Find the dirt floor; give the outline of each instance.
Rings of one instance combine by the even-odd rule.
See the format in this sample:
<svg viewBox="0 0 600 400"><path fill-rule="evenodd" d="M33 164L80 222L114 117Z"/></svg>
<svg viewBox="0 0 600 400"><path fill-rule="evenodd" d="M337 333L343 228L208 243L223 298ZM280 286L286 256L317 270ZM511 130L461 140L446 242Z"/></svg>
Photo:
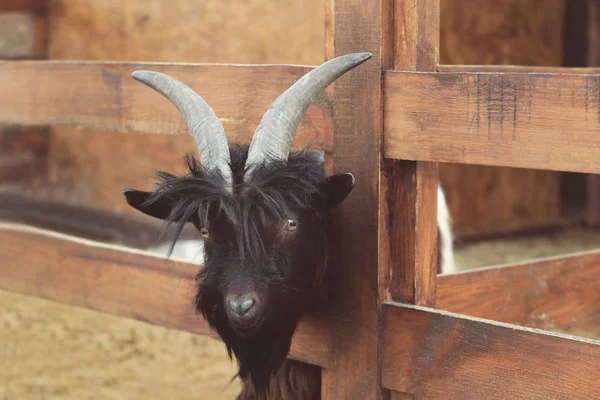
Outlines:
<svg viewBox="0 0 600 400"><path fill-rule="evenodd" d="M0 400L27 399L216 399L233 399L239 389L239 381L230 382L235 373L235 365L228 359L224 347L220 342L135 321L122 319L87 310L69 307L55 303L0 291ZM462 267L471 269L483 265L498 264L589 249L600 248L600 232L577 228L557 234L534 238L497 241L473 244L460 248L457 253L457 260Z"/></svg>

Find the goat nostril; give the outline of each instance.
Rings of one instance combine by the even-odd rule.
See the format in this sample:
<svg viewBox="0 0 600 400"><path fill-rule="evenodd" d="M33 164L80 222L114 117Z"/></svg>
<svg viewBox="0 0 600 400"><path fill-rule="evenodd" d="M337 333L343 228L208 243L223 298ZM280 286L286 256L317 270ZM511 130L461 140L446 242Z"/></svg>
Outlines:
<svg viewBox="0 0 600 400"><path fill-rule="evenodd" d="M245 314L254 306L255 300L252 298L243 299L240 305L240 314L244 315Z"/></svg>
<svg viewBox="0 0 600 400"><path fill-rule="evenodd" d="M244 297L240 299L229 300L229 305L234 312L241 317L245 316L253 307L255 303L255 299L251 297Z"/></svg>

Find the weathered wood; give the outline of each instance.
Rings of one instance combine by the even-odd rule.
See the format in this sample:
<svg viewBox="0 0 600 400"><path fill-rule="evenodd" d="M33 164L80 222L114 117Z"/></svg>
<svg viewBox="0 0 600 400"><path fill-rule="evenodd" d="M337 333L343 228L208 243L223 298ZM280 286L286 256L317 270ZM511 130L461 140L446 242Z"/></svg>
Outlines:
<svg viewBox="0 0 600 400"><path fill-rule="evenodd" d="M437 272L437 205L438 165L434 163L420 162L401 162L386 160L382 165L380 196L380 251L379 266L380 294L381 300L395 300L431 306L435 301L435 279ZM388 62L385 66L394 69L428 71L435 71L439 58L439 17L440 5L438 0L418 1L393 1L392 17L384 22L393 25L385 30L389 33L384 44L388 46Z"/></svg>
<svg viewBox="0 0 600 400"><path fill-rule="evenodd" d="M567 14L567 23L573 26L571 34L565 37L565 41L569 44L566 48L565 61L572 65L576 62L580 65L597 68L600 64L600 3L596 0L587 0L582 2L572 2L568 5ZM585 183L587 203L585 204L586 210L585 220L588 225L592 226L596 226L600 225L600 175L590 174L585 176Z"/></svg>
<svg viewBox="0 0 600 400"><path fill-rule="evenodd" d="M385 291L381 299L407 302L415 304L431 306L435 303L435 292L438 254L437 241L437 164L424 162L401 162L386 160L383 167L382 180L388 183L381 188L380 273L380 281Z"/></svg>
<svg viewBox="0 0 600 400"><path fill-rule="evenodd" d="M440 309L503 322L537 328L558 328L564 330L583 331L600 336L600 251L593 251L504 266L494 267L438 277L436 307Z"/></svg>
<svg viewBox="0 0 600 400"><path fill-rule="evenodd" d="M0 223L0 289L7 290L143 321L169 328L182 330L194 333L215 336L201 316L196 313L193 307L196 267L180 262L170 261L142 252L118 246L111 246L20 225ZM315 318L302 321L294 338L290 357L320 366L327 366L329 358L329 337L328 324Z"/></svg>
<svg viewBox="0 0 600 400"><path fill-rule="evenodd" d="M133 71L139 69L149 69L169 74L197 90L213 108L223 123L231 142L249 141L262 116L272 101L312 67L297 66L257 66L190 64L69 62L44 61L16 61L0 63L0 123L35 125L63 125L126 132L174 134L186 134L189 130L175 107L159 94L130 77ZM327 98L322 98L309 108L299 127L295 145L300 147L314 143L317 147L332 150L332 136L331 107Z"/></svg>
<svg viewBox="0 0 600 400"><path fill-rule="evenodd" d="M48 8L48 0L0 0L0 12L32 12L39 13L46 12Z"/></svg>
<svg viewBox="0 0 600 400"><path fill-rule="evenodd" d="M574 336L562 335L420 307L390 303L383 306L382 361L383 368L382 383L385 388L412 394L419 399L525 399L529 400L566 399L591 399L600 397L600 362L600 341L586 340Z"/></svg>
<svg viewBox="0 0 600 400"><path fill-rule="evenodd" d="M335 151L334 156L334 172L351 172L356 177L356 185L352 193L342 204L337 213L332 264L336 278L332 286L331 307L335 318L332 322L332 357L331 368L323 374L322 399L381 399L382 393L379 382L378 331L378 206L380 158L382 138L381 74L382 11L385 0L334 0L333 5L333 33L333 48L326 51L328 55L340 56L352 52L372 52L373 58L340 78L334 85L334 133Z"/></svg>
<svg viewBox="0 0 600 400"><path fill-rule="evenodd" d="M600 158L596 155L600 149L600 75L507 74L499 73L428 73L390 72L385 75L385 125L386 131L385 154L387 158L529 168L596 173L600 172Z"/></svg>
<svg viewBox="0 0 600 400"><path fill-rule="evenodd" d="M541 74L579 75L595 75L600 74L600 69L591 67L558 67L536 66L508 65L457 65L443 64L438 66L438 71L442 73L518 73Z"/></svg>
<svg viewBox="0 0 600 400"><path fill-rule="evenodd" d="M446 64L461 64L455 72L476 71L480 65L485 65L483 71L491 71L496 66L504 68L501 64L521 66L561 66L564 51L573 49L572 43L563 41L564 33L574 31L574 26L565 27L564 19L565 9L581 2L562 0L441 0L440 64L439 70L446 73ZM455 164L441 164L439 180L444 189L453 223L453 232L460 241L465 235L527 229L554 223L560 214L560 173L555 171L531 170L486 166ZM527 186L527 191L514 189Z"/></svg>
<svg viewBox="0 0 600 400"><path fill-rule="evenodd" d="M392 47L391 52L394 69L405 71L435 71L440 60L440 4L439 0L420 1L416 0L393 0L392 12L393 16L393 35L387 37Z"/></svg>

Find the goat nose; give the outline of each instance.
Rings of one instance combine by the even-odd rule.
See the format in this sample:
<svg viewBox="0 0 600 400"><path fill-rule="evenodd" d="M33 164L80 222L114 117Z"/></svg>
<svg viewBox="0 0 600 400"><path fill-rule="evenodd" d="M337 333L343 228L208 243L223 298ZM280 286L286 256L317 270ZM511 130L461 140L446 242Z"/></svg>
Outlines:
<svg viewBox="0 0 600 400"><path fill-rule="evenodd" d="M238 297L229 299L229 306L238 316L242 317L246 315L254 307L255 303L255 299L250 295L247 295Z"/></svg>

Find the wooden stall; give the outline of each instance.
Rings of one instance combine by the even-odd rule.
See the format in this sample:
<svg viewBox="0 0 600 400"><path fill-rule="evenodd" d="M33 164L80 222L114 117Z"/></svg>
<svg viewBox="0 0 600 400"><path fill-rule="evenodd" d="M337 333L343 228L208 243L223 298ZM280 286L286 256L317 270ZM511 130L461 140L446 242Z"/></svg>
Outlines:
<svg viewBox="0 0 600 400"><path fill-rule="evenodd" d="M317 65L324 61L325 15L324 0L290 1L283 3L266 0L236 4L214 0L157 2L148 8L145 1L133 0L124 5L119 1L60 0L48 3L47 57L54 60L136 61L236 63ZM128 174L124 178L120 166L139 145L141 136L79 127L52 126L43 148L47 155L44 162L47 170L37 172L34 184L22 188L28 197L105 210L136 217L123 203L119 193L122 187L145 181L157 165L176 172L183 168L180 155L194 148L191 139L185 136L151 135L143 139L147 150L136 163L127 162ZM506 1L484 0L441 0L440 64L503 64L558 67L564 64L565 54L580 37L565 40L566 1L554 0L546 6L543 0ZM460 239L487 234L536 229L565 224L560 195L561 178L558 172L529 169L441 163L439 170L454 221L454 231Z"/></svg>
<svg viewBox="0 0 600 400"><path fill-rule="evenodd" d="M302 321L288 356L323 368L322 399L499 399L600 398L600 341L548 331L556 327L575 333L578 328L600 331L600 264L597 252L441 276L436 275L437 240L436 197L441 163L592 173L600 174L600 70L580 69L440 65L440 0L327 0L325 7L325 58L369 50L374 57L336 82L332 89L309 110L297 133L296 147L312 141L325 150L335 172L353 171L357 188L338 211L335 247L343 248L331 262L338 278L328 313L311 315ZM201 318L189 318L194 280L189 268L139 252L6 222L0 226L0 288L201 334L212 334ZM62 141L78 136L74 128L127 133L141 143L154 134L186 135L186 130L175 109L131 80L130 73L154 60L144 59L130 62L86 61L7 61L0 63L0 122L20 126L63 126ZM201 91L223 121L231 141L247 141L251 131L241 127L256 125L269 102L312 67L291 65L156 63L151 68L174 75ZM0 0L0 10L28 9L44 13L39 2ZM219 90L227 85L239 90Z"/></svg>

